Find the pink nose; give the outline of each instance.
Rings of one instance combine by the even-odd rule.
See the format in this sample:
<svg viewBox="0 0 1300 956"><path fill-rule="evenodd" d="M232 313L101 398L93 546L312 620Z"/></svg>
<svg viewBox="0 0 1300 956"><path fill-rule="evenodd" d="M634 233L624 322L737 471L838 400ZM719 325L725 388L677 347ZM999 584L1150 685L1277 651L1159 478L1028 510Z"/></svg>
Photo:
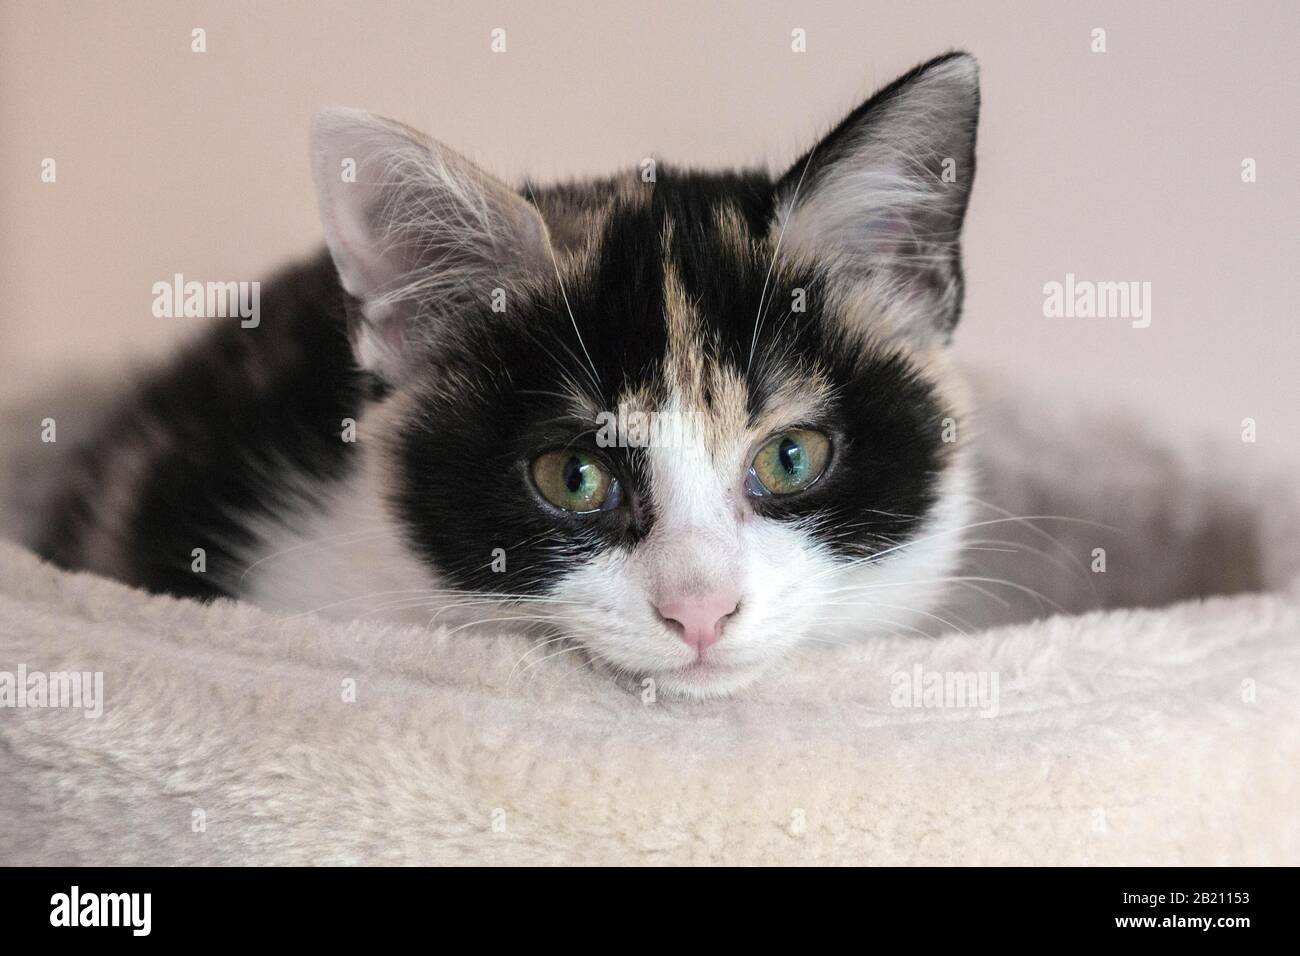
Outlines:
<svg viewBox="0 0 1300 956"><path fill-rule="evenodd" d="M735 591L725 590L712 592L698 597L678 598L658 604L656 609L663 618L676 624L678 636L687 644L701 653L720 638L724 621L737 609L739 596Z"/></svg>

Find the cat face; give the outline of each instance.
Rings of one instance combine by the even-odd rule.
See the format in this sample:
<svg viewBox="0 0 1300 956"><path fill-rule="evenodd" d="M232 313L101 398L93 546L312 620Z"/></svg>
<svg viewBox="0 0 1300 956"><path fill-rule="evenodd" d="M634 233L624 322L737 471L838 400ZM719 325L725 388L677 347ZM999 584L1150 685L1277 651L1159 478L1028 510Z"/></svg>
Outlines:
<svg viewBox="0 0 1300 956"><path fill-rule="evenodd" d="M326 113L315 129L315 160L327 238L346 290L357 299L356 348L360 362L393 385L395 408L386 444L389 504L411 547L442 586L481 593L577 642L596 664L674 695L726 694L757 677L804 639L840 640L903 627L926 606L956 552L963 476L958 404L944 349L962 300L958 237L971 181L978 94L973 60L954 54L921 67L864 104L783 176L685 173L659 164L650 182L637 172L594 183L512 191L452 152L395 124L357 113Z"/></svg>

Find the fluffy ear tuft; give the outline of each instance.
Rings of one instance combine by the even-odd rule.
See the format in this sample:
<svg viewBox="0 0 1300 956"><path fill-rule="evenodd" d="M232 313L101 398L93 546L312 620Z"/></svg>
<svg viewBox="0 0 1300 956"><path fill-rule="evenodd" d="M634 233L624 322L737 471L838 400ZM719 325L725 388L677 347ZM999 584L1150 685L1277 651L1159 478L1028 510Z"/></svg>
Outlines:
<svg viewBox="0 0 1300 956"><path fill-rule="evenodd" d="M978 66L971 55L956 52L936 59L896 80L859 107L783 176L778 184L774 229L784 253L824 264L846 297L870 298L873 311L889 315L898 332L920 338L947 335L959 318L963 287L959 240L974 174L974 153L979 107Z"/></svg>
<svg viewBox="0 0 1300 956"><path fill-rule="evenodd" d="M446 332L445 324L481 303L489 303L493 288L511 288L552 268L547 228L536 209L515 192L455 152L398 123L360 111L333 109L317 114L312 129L312 162L324 233L345 290L361 302L361 321L354 334L358 362L391 382L400 383L409 373L422 344Z"/></svg>

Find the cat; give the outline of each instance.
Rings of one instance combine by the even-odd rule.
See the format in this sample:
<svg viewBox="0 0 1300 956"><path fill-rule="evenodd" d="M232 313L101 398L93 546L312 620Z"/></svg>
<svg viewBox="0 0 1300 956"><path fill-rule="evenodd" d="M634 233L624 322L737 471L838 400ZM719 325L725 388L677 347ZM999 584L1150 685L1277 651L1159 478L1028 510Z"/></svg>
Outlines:
<svg viewBox="0 0 1300 956"><path fill-rule="evenodd" d="M959 553L969 468L960 422L967 400L947 353L964 297L959 239L974 175L979 89L976 60L958 51L914 68L863 103L784 173L695 171L662 164L592 181L512 189L448 148L390 120L344 109L322 112L312 125L312 161L327 249L264 285L258 323L220 322L108 408L53 501L37 550L55 564L103 573L148 590L204 599L233 596L279 610L444 623L519 622L620 679L652 680L663 694L699 698L727 695L761 677L804 640L840 641L909 627L935 600ZM642 428L646 415L672 427Z"/></svg>

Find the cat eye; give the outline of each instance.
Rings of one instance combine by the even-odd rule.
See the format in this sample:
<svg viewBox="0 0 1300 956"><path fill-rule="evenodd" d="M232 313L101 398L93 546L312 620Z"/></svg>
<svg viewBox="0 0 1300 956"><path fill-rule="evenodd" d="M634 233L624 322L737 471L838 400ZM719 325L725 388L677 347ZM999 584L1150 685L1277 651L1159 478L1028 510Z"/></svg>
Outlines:
<svg viewBox="0 0 1300 956"><path fill-rule="evenodd" d="M746 478L746 491L755 497L790 495L805 490L820 478L829 462L830 441L823 433L806 429L794 429L774 436L761 447L749 467Z"/></svg>
<svg viewBox="0 0 1300 956"><path fill-rule="evenodd" d="M563 510L581 514L613 510L621 501L621 490L618 483L603 465L592 456L580 450L558 450L540 454L532 463L531 472L534 483L541 495L551 504Z"/></svg>

